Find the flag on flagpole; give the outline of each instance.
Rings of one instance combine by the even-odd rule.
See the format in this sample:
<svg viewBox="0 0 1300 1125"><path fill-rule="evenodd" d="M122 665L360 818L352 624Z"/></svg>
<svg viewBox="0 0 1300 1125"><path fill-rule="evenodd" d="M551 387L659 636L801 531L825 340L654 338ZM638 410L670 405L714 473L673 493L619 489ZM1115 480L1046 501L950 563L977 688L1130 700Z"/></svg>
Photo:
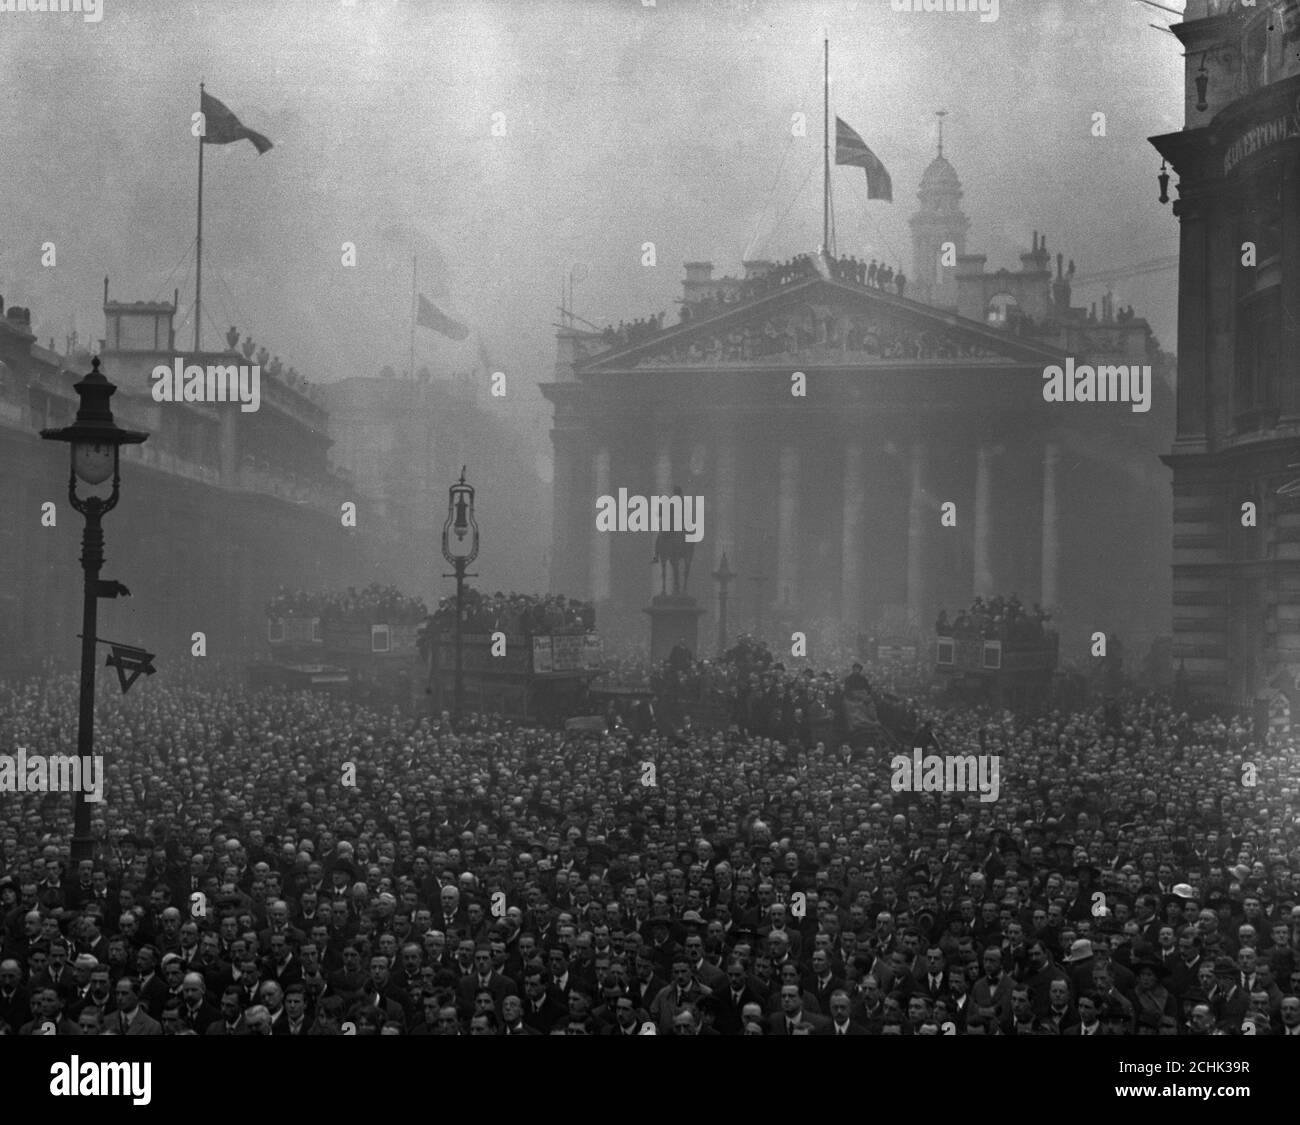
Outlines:
<svg viewBox="0 0 1300 1125"><path fill-rule="evenodd" d="M227 144L246 139L253 143L260 155L272 148L272 142L263 135L244 126L227 106L204 90L201 94L201 110L204 116L204 144Z"/></svg>
<svg viewBox="0 0 1300 1125"><path fill-rule="evenodd" d="M466 325L444 314L428 301L422 294L418 295L418 310L416 321L418 325L431 329L456 341L463 341L468 337L469 331Z"/></svg>
<svg viewBox="0 0 1300 1125"><path fill-rule="evenodd" d="M892 202L892 182L889 174L883 164L855 131L837 116L836 121L836 147L835 164L840 165L850 165L863 167L866 173L869 199L881 199Z"/></svg>

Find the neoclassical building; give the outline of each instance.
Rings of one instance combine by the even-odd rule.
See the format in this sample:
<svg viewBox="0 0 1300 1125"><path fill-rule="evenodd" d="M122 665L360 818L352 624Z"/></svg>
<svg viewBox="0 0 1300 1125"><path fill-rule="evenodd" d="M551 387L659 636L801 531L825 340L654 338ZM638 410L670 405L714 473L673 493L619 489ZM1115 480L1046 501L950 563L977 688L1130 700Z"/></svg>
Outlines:
<svg viewBox="0 0 1300 1125"><path fill-rule="evenodd" d="M941 152L923 174L912 224L914 259L904 294L861 283L837 263L810 254L800 266L747 260L740 276L715 277L711 262L687 262L679 323L649 320L621 332L558 331L555 377L541 388L553 405L555 462L552 589L589 595L602 609L602 629L644 630L641 610L661 587L652 534L596 530L596 498L619 492L663 496L677 486L704 499L704 537L695 548L690 590L710 612L717 604L713 573L724 551L737 577L730 590L730 625L735 628L832 620L865 625L906 614L917 628L929 628L938 609L967 605L974 594L1009 593L1056 608L1066 647L1097 629L1119 631L1128 647L1168 632L1168 476L1157 458L1172 434L1172 372L1144 320L1104 303L1100 312L1071 306L1070 266L1035 231L1017 270L988 270L985 256L965 253L968 224L956 169ZM1151 409L1136 413L1129 403L1045 403L1043 369L1066 363L1152 365ZM945 242L955 244L955 265L942 263ZM713 636L706 622L700 649L712 652Z"/></svg>
<svg viewBox="0 0 1300 1125"><path fill-rule="evenodd" d="M1180 241L1177 433L1166 460L1173 472L1173 655L1191 689L1234 704L1286 692L1292 715L1300 705L1300 411L1300 351L1300 9L1280 0L1248 7L1209 0L1189 0L1182 22L1172 26L1185 52L1185 126L1151 141L1172 168Z"/></svg>

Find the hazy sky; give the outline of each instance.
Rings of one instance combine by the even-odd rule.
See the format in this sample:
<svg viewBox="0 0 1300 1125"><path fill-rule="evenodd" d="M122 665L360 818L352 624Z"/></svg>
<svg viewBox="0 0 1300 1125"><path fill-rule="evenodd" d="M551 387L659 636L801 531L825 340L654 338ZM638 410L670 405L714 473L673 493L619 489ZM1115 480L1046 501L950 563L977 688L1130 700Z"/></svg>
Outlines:
<svg viewBox="0 0 1300 1125"><path fill-rule="evenodd" d="M210 344L233 322L316 382L406 365L410 319L411 256L379 233L395 223L419 230L445 261L445 308L466 319L517 392L505 406L541 434L550 414L535 385L551 376L560 276L577 262L591 271L576 287L576 312L599 324L667 309L673 322L685 260L712 259L720 273L737 271L743 255L782 257L814 248L820 237L821 26L831 35L832 109L856 128L892 172L895 203L868 202L861 169L832 169L840 252L885 258L911 272L909 229L919 175L934 154L934 109L948 109L945 150L964 182L970 249L1013 269L1036 227L1086 275L1177 252L1177 220L1156 201L1158 160L1146 137L1182 128L1181 45L1148 25L1175 19L1129 0L1002 0L996 23L968 13L893 13L888 0L656 0L335 0L107 0L98 25L71 14L0 13L3 240L0 244L0 295L32 308L38 337L62 344L74 317L82 337L102 335L101 284L107 273L115 300L165 299L180 285L182 313L192 308L197 144L189 133L200 82L276 146L261 158L248 142L205 152L204 334ZM1112 283L1118 304L1133 303L1172 351L1176 324L1175 272ZM476 336L460 345L419 329L416 360L441 372L472 367ZM809 114L809 137L790 137L791 114ZM342 242L358 244L358 268L341 267ZM40 268L40 244L56 243L57 268ZM1093 112L1107 113L1107 137L1091 137ZM658 267L640 265L644 241L656 243ZM493 113L505 113L506 137L491 136ZM433 297L436 270L422 268L422 288ZM1076 300L1097 298L1103 287L1080 288Z"/></svg>

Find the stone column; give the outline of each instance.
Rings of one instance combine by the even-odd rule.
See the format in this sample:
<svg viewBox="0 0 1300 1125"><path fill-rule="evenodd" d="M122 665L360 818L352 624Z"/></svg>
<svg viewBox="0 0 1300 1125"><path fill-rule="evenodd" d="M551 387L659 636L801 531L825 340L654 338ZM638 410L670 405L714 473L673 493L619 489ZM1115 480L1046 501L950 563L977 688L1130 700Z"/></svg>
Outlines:
<svg viewBox="0 0 1300 1125"><path fill-rule="evenodd" d="M589 568L589 597L594 602L605 602L610 597L610 575L612 536L617 533L597 530L594 515L590 527L591 542ZM593 496L593 514L595 498L611 494L610 479L611 458L608 446L601 444L592 456Z"/></svg>
<svg viewBox="0 0 1300 1125"><path fill-rule="evenodd" d="M924 620L926 591L925 586L925 543L927 538L926 521L934 515L928 511L925 488L926 450L922 443L916 442L911 446L909 467L910 475L910 489L907 570L907 606L919 623Z"/></svg>
<svg viewBox="0 0 1300 1125"><path fill-rule="evenodd" d="M841 590L840 609L842 620L857 622L861 619L863 598L863 559L866 519L865 448L861 442L853 441L846 445L843 478L843 501L841 563Z"/></svg>
<svg viewBox="0 0 1300 1125"><path fill-rule="evenodd" d="M670 496L672 491L672 464L670 447L666 443L659 445L654 462L654 495ZM651 573L650 588L651 596L658 596L665 589L672 595L672 569L670 564L665 572L659 563L650 566ZM649 558L655 557L654 546L657 533L651 532L647 538L650 549ZM663 577L666 573L666 586Z"/></svg>
<svg viewBox="0 0 1300 1125"><path fill-rule="evenodd" d="M595 515L594 497L589 487L585 487L586 468L583 463L580 435L576 430L552 430L554 450L553 511L551 572L552 592L577 597L586 586L586 547L590 541L589 528L594 527ZM583 518L590 515L590 522Z"/></svg>
<svg viewBox="0 0 1300 1125"><path fill-rule="evenodd" d="M712 542L708 570L710 571L718 565L724 553L728 554L730 565L734 566L736 558L735 526L736 478L736 452L734 443L730 435L724 435L718 444L716 464L716 498L713 511L706 513L712 521L712 536L706 521L705 543ZM692 564L698 566L698 559Z"/></svg>
<svg viewBox="0 0 1300 1125"><path fill-rule="evenodd" d="M982 442L977 450L975 488L974 534L974 563L973 586L975 595L987 598L995 593L992 565L992 492L993 462L996 451L993 447Z"/></svg>
<svg viewBox="0 0 1300 1125"><path fill-rule="evenodd" d="M798 603L798 523L797 519L799 458L796 446L787 442L780 449L778 496L777 574L775 599L779 604L792 606Z"/></svg>
<svg viewBox="0 0 1300 1125"><path fill-rule="evenodd" d="M1045 610L1057 605L1060 543L1059 534L1059 515L1057 491L1057 468L1060 452L1057 442L1050 441L1045 444L1043 467L1042 506L1041 585L1040 603Z"/></svg>

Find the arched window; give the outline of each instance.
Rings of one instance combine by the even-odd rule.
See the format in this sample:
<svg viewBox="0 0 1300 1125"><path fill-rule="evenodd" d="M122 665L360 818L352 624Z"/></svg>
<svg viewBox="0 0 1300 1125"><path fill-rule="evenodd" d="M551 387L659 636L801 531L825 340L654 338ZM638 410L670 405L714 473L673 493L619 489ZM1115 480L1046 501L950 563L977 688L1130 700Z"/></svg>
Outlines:
<svg viewBox="0 0 1300 1125"><path fill-rule="evenodd" d="M995 326L1005 326L1015 315L1011 310L1018 308L1018 303L1012 294L1006 293L1000 293L992 297L987 306L986 317L988 324Z"/></svg>

